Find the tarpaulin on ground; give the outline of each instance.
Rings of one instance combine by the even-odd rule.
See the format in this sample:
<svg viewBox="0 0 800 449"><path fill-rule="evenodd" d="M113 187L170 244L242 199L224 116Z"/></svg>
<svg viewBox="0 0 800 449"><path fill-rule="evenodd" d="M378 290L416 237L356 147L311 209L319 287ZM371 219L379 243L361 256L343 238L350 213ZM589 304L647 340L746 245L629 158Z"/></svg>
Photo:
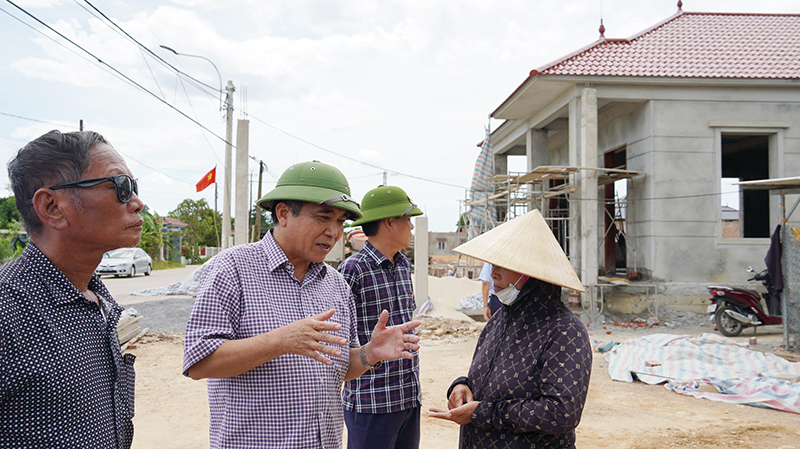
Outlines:
<svg viewBox="0 0 800 449"><path fill-rule="evenodd" d="M461 298L460 303L460 308L465 309L484 309L483 300L483 296L481 292L479 292L474 294L467 296Z"/></svg>
<svg viewBox="0 0 800 449"><path fill-rule="evenodd" d="M663 334L656 334L626 341L614 346L606 355L612 380L632 382L634 375L645 384L656 384L666 382L665 388L679 393L713 400L757 406L800 413L800 363L788 361L773 354L754 351L720 335L709 333L704 333L697 337Z"/></svg>
<svg viewBox="0 0 800 449"><path fill-rule="evenodd" d="M133 296L145 296L168 295L183 295L196 296L197 290L204 265L202 265L193 271L183 282L173 283L165 287L146 288L141 290L129 293Z"/></svg>

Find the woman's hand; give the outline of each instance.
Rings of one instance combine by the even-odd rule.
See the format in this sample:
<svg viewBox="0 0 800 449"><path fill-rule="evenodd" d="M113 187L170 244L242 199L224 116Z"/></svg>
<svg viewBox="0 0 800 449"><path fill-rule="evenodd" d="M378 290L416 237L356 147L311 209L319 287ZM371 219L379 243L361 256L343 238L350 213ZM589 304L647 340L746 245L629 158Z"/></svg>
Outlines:
<svg viewBox="0 0 800 449"><path fill-rule="evenodd" d="M465 404L455 408L448 410L441 409L433 407L429 408L429 417L444 419L452 421L460 425L462 425L470 423L474 412L480 402L478 401L470 401Z"/></svg>
<svg viewBox="0 0 800 449"><path fill-rule="evenodd" d="M466 384L459 384L454 387L448 399L448 409L453 409L461 406L469 402L473 401L473 398L471 390Z"/></svg>

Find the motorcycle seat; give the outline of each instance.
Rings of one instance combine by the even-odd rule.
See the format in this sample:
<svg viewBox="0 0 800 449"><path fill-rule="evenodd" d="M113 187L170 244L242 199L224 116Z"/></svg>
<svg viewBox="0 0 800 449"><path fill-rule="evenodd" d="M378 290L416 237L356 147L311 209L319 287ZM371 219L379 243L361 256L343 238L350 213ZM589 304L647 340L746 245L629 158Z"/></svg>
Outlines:
<svg viewBox="0 0 800 449"><path fill-rule="evenodd" d="M732 287L731 290L736 292L740 292L748 294L760 299L762 297L760 292L754 290L735 287Z"/></svg>

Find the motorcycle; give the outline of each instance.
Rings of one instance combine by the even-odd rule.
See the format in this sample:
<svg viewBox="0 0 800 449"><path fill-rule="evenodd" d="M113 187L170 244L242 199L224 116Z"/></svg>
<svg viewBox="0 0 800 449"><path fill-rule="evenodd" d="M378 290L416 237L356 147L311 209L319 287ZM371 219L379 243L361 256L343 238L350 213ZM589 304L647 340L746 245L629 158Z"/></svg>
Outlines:
<svg viewBox="0 0 800 449"><path fill-rule="evenodd" d="M715 323L718 331L724 336L733 337L739 335L745 327L755 327L765 325L778 325L782 323L780 308L780 296L778 292L774 291L768 269L752 276L748 281L761 281L768 291L762 294L753 290L723 286L707 286L712 297L708 299L712 302L706 309L710 319ZM763 309L760 299L762 295L766 303L769 313ZM747 266L746 271L753 273L753 267Z"/></svg>

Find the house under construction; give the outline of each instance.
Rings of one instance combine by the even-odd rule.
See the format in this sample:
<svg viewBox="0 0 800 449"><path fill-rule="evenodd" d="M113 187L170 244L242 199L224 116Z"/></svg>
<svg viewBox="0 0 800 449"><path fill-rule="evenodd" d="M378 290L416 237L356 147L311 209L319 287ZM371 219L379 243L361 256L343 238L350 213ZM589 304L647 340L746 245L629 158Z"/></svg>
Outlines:
<svg viewBox="0 0 800 449"><path fill-rule="evenodd" d="M778 198L765 191L738 190L739 234L723 237L721 197L733 182L800 175L800 21L800 15L689 13L680 10L674 15L628 39L607 39L601 26L600 38L591 45L537 69L490 114L502 122L483 145L491 167L483 183L475 183L464 202L471 237L536 207L549 222L593 299L605 295L603 275L638 280L650 297L658 295L661 303L702 313L708 303L707 283L744 284L748 276L743 267L750 265L761 270L773 231L780 222ZM626 313L639 313L647 306L638 294L620 294L605 306ZM507 157L525 156L528 169L522 173L508 173Z"/></svg>

